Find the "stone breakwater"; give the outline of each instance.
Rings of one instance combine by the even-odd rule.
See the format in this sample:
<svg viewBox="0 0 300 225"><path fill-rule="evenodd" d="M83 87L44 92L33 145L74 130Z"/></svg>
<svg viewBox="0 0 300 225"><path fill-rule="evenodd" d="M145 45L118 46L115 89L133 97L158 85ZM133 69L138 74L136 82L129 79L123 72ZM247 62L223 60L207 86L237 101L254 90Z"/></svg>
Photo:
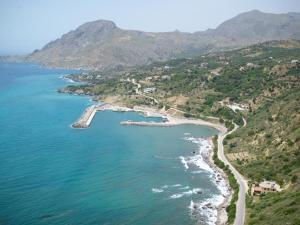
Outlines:
<svg viewBox="0 0 300 225"><path fill-rule="evenodd" d="M103 111L107 110L118 111L129 111L131 110L124 107L120 107L114 106L107 104L103 104L101 105L93 105L89 107L86 109L85 110L79 119L75 122L72 125L73 128L88 128L90 125L97 111Z"/></svg>
<svg viewBox="0 0 300 225"><path fill-rule="evenodd" d="M140 121L142 122L132 121L122 121L121 124L124 125L144 126L158 126L165 127L181 125L189 125L187 124L196 125L200 125L205 126L212 127L220 131L221 132L226 132L226 128L220 124L213 123L199 119L196 119L180 118L168 115L164 115L166 116L161 116L166 119L165 120L164 122L148 122Z"/></svg>
<svg viewBox="0 0 300 225"><path fill-rule="evenodd" d="M95 105L88 107L77 121L72 124L72 127L75 128L86 128L90 126L91 122L93 119L95 115L97 110Z"/></svg>
<svg viewBox="0 0 300 225"><path fill-rule="evenodd" d="M188 124L208 126L208 127L212 127L218 130L223 133L225 133L226 129L223 125L206 121L199 119L192 119L175 117L170 115L165 112L161 112L156 110L152 108L136 106L131 109L126 107L119 106L108 104L104 104L100 105L93 105L87 108L79 119L74 123L72 125L73 128L88 128L90 125L97 111L105 111L107 110L119 112L129 112L131 111L143 113L144 116L149 117L161 117L166 120L163 122L148 122L122 121L121 124L124 125L147 126L172 126Z"/></svg>
<svg viewBox="0 0 300 225"><path fill-rule="evenodd" d="M102 104L100 105L93 105L87 108L83 113L78 120L71 125L74 128L88 128L90 125L97 111L104 111L108 110L118 112L128 112L132 111L136 112L140 112L144 114L144 116L153 117L163 117L163 115L156 112L153 109L140 107L137 106L132 109L125 107L108 104Z"/></svg>

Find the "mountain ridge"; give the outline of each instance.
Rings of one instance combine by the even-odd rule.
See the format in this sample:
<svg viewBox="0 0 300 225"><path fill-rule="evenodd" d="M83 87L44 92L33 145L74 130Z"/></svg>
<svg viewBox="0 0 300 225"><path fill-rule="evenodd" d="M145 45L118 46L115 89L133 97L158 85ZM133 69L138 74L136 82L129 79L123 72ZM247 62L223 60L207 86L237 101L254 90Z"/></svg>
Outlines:
<svg viewBox="0 0 300 225"><path fill-rule="evenodd" d="M52 41L47 44L41 49L29 54L24 60L39 63L54 67L59 67L77 69L100 70L112 68L116 68L129 67L148 64L155 61L163 61L179 57L191 57L212 51L242 47L253 44L271 40L300 39L300 13L273 14L269 13L264 13L257 10L253 10L238 15L222 23L215 29L190 33L177 31L169 32L149 32L134 30L126 30L118 27L114 22L106 20L99 20L88 22Z"/></svg>

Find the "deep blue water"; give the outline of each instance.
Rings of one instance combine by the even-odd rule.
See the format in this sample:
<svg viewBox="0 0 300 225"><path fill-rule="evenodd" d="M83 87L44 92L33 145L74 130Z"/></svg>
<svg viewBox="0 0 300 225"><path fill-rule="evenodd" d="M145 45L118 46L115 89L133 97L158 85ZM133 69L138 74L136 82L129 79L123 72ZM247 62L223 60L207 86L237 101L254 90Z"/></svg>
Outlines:
<svg viewBox="0 0 300 225"><path fill-rule="evenodd" d="M56 93L57 89L69 84L59 77L71 71L47 69L34 65L0 63L0 224L20 225L51 224L98 224L175 224L195 224L188 209L191 199L201 201L211 197L219 192L208 172L192 173L199 170L191 165L187 171L178 157L192 155L191 151L198 151L197 144L184 140L188 132L194 137L209 137L217 133L214 129L199 126L157 127L137 127L119 125L122 120L153 120L153 118L145 118L136 113L101 112L97 114L89 129L71 129L70 124L76 120L88 105L92 104L89 98ZM182 193L185 186L202 189L204 193L188 195L178 198L169 198L173 195ZM159 189L164 191L160 193L153 192L153 188Z"/></svg>

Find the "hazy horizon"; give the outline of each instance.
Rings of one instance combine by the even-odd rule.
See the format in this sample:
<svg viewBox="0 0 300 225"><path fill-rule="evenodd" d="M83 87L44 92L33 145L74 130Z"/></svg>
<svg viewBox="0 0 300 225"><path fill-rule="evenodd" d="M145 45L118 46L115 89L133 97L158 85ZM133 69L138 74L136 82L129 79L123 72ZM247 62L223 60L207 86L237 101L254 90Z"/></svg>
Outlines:
<svg viewBox="0 0 300 225"><path fill-rule="evenodd" d="M31 0L24 2L16 0L5 2L0 0L0 26L2 29L2 34L0 37L0 55L17 54L27 54L42 47L49 42L55 40L71 30L75 29L82 24L88 22L102 19L114 21L118 27L125 29L139 30L153 32L167 32L177 30L184 32L189 32L202 31L215 28L223 22L239 14L247 11L256 10L268 13L277 13L300 12L300 3L295 0L267 0L263 2L258 0L250 1L251 0L243 1L233 0L222 2L214 0L208 1L203 1L191 0L187 2L182 2L178 0L173 1L167 0L163 2L156 0L144 3L139 1L133 0L124 2L116 0L100 2L95 0L83 1L82 0L74 1L67 0L63 2L56 0L50 2Z"/></svg>

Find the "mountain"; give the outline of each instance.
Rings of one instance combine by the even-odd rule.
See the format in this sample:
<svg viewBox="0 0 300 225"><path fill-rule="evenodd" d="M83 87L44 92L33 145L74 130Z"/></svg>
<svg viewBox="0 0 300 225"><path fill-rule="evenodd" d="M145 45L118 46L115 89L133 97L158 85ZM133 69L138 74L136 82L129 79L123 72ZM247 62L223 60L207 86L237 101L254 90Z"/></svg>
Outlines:
<svg viewBox="0 0 300 225"><path fill-rule="evenodd" d="M279 40L291 38L296 39L300 39L300 13L274 14L265 13L255 10L249 12L243 13L223 23L215 29L210 29L206 31L192 33L178 32L180 31L158 33L129 30L125 30L118 27L112 21L100 20L86 23L80 26L75 30L71 31L60 38L49 43L40 50L36 50L25 59L28 61L35 62L55 67L74 68L81 68L95 70L99 70L111 68L126 67L148 64L154 61L163 61L178 57L190 57L212 51L240 47L255 43L271 40Z"/></svg>
<svg viewBox="0 0 300 225"><path fill-rule="evenodd" d="M51 66L77 68L100 69L119 66L130 66L146 64L152 61L162 61L178 55L188 49L190 45L195 44L194 35L187 33L176 32L162 33L154 33L119 29L113 22L101 20L90 22L82 25L75 30L63 35L61 38L47 44L44 48L29 55L28 60L45 64ZM200 46L204 49L204 44Z"/></svg>
<svg viewBox="0 0 300 225"><path fill-rule="evenodd" d="M294 39L299 39L300 35L300 13L275 14L267 13L263 13L257 10L254 10L249 12L243 13L223 23L215 30L213 32L215 36L219 36L225 38L231 39L242 45L245 43L263 42L271 40L282 40L291 38Z"/></svg>

